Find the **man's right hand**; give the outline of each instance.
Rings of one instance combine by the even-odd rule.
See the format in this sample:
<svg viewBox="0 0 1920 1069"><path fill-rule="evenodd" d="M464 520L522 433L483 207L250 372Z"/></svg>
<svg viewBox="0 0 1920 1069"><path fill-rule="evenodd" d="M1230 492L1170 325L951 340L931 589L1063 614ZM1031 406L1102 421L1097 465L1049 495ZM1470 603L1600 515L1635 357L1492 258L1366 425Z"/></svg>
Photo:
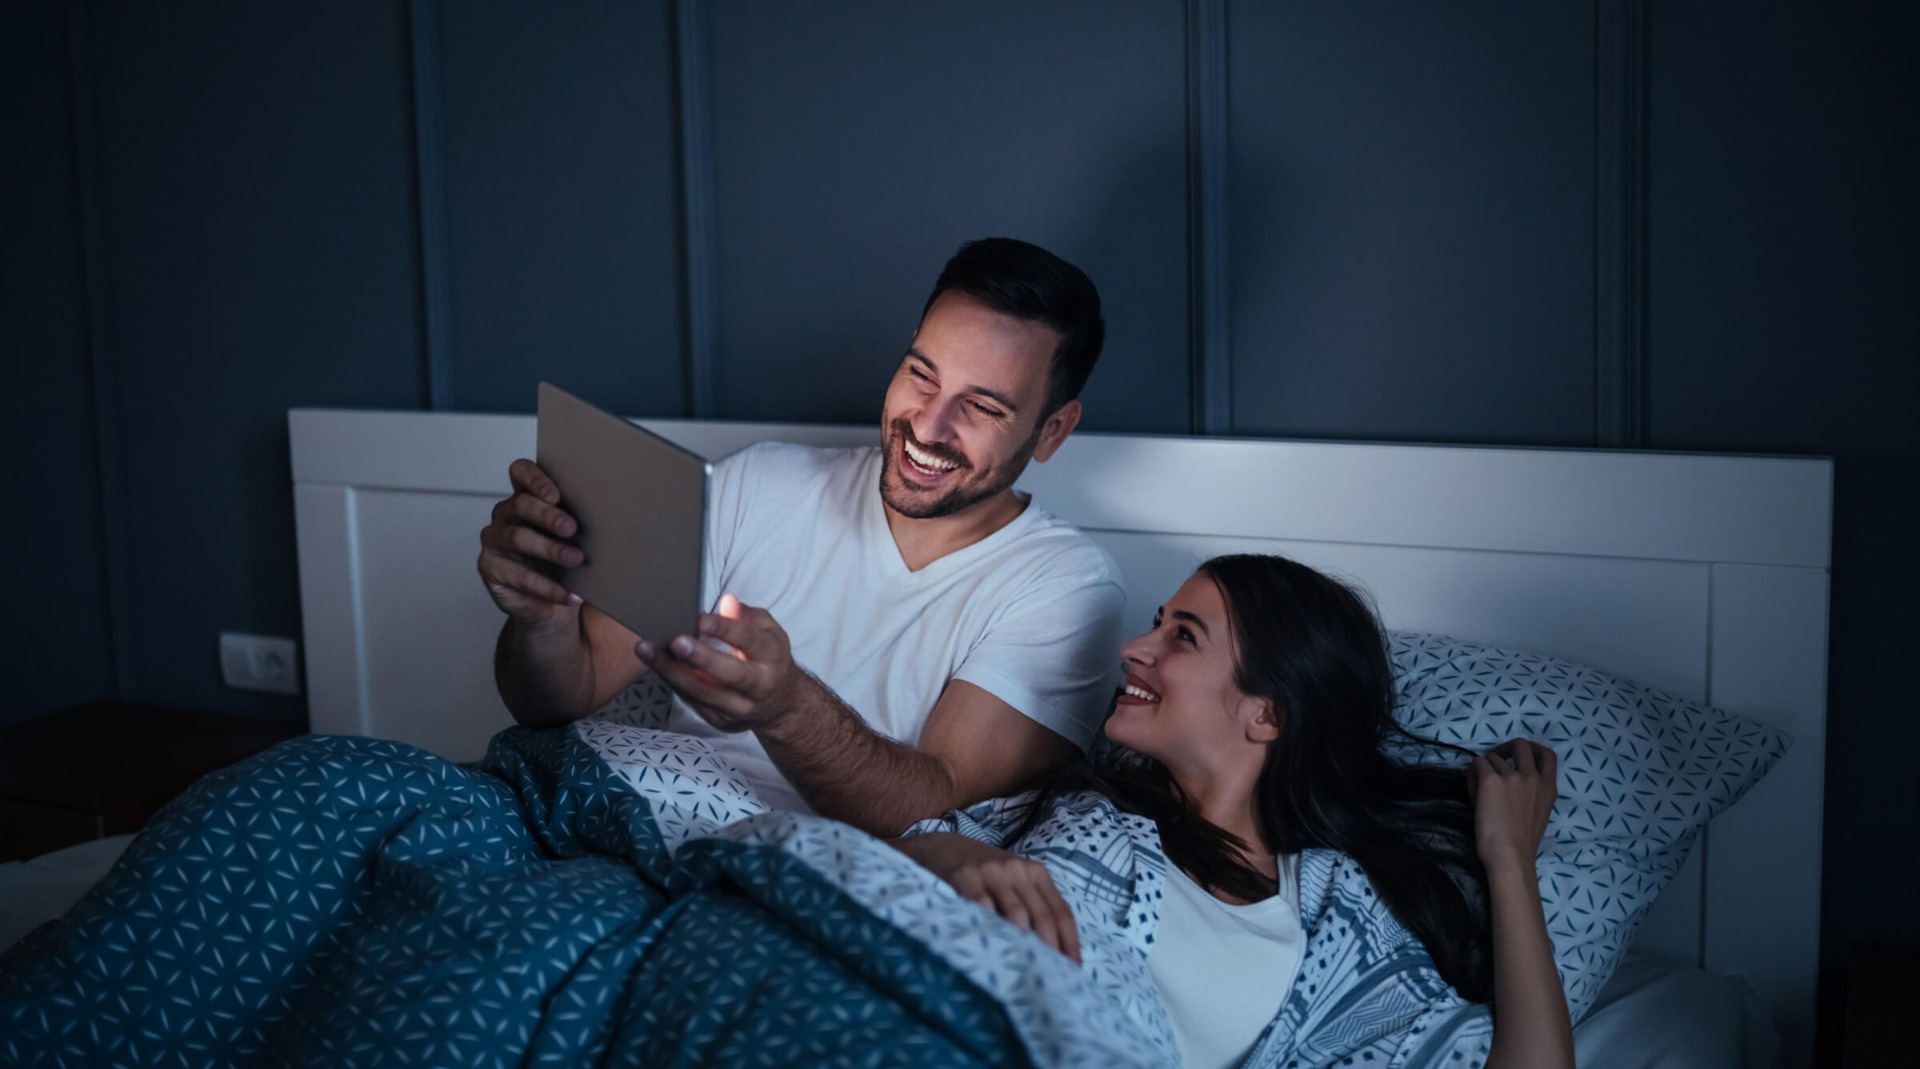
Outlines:
<svg viewBox="0 0 1920 1069"><path fill-rule="evenodd" d="M517 459L508 468L514 493L494 506L489 524L480 532L481 549L477 568L492 599L516 624L537 629L578 627L581 599L548 575L545 566L575 567L584 562L584 553L564 540L577 533L577 521L558 507L561 492L553 481L533 460Z"/></svg>

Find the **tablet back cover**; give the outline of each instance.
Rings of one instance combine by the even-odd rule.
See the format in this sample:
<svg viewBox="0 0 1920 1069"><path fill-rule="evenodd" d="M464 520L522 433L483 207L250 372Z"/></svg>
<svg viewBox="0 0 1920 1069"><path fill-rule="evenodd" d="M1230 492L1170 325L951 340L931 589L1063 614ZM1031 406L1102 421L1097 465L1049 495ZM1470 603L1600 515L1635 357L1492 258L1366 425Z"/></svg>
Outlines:
<svg viewBox="0 0 1920 1069"><path fill-rule="evenodd" d="M662 645L678 634L691 634L700 611L706 505L711 466L705 458L573 395L549 382L539 386L537 425L537 463L554 480L562 496L560 506L580 524L574 541L586 556L582 566L559 571L559 582L637 634Z"/></svg>

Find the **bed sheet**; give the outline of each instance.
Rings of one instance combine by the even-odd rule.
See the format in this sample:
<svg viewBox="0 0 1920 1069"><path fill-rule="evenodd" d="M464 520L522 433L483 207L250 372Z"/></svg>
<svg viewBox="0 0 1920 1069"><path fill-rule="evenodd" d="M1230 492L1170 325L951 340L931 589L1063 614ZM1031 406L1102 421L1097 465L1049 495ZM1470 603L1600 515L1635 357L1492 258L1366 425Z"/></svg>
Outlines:
<svg viewBox="0 0 1920 1069"><path fill-rule="evenodd" d="M1577 1064L1611 1069L1778 1069L1785 1065L1784 1045L1756 991L1743 978L1715 975L1697 967L1645 954L1629 954L1574 1031Z"/></svg>
<svg viewBox="0 0 1920 1069"><path fill-rule="evenodd" d="M0 863L0 952L13 945L34 928L67 912L89 888L102 878L133 839L132 833L87 842L24 861Z"/></svg>

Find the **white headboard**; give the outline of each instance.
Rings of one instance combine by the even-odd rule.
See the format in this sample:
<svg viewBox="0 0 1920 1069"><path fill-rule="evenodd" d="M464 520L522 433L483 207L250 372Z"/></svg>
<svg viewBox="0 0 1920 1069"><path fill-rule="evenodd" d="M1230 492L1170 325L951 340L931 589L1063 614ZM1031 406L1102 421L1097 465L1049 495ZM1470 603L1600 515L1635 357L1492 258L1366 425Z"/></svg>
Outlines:
<svg viewBox="0 0 1920 1069"><path fill-rule="evenodd" d="M1131 617L1140 621L1206 557L1227 550L1274 551L1358 580L1374 593L1386 624L1575 659L1786 728L1796 739L1788 755L1745 799L1716 821L1645 923L1635 946L1748 978L1773 1011L1795 1065L1811 1065L1818 941L1832 467L1830 460L1554 450L1348 444L1076 434L1047 465L1033 465L1021 482L1044 508L1077 524L1109 548L1127 576ZM506 488L507 464L535 452L533 417L296 409L289 416L312 730L397 738L462 761L479 757L490 734L512 723L492 685L491 654L501 620L476 577L477 534ZM876 441L875 428L642 420L649 427L712 457L766 438L832 445Z"/></svg>

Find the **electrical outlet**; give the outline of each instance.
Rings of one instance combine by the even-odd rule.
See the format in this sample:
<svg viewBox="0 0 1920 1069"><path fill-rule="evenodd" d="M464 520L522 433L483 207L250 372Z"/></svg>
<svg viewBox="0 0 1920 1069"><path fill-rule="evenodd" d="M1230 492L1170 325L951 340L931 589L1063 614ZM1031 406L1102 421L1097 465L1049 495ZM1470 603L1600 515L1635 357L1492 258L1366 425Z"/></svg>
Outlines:
<svg viewBox="0 0 1920 1069"><path fill-rule="evenodd" d="M287 638L223 632L218 636L223 683L230 688L296 696L302 692L297 657L297 642Z"/></svg>

